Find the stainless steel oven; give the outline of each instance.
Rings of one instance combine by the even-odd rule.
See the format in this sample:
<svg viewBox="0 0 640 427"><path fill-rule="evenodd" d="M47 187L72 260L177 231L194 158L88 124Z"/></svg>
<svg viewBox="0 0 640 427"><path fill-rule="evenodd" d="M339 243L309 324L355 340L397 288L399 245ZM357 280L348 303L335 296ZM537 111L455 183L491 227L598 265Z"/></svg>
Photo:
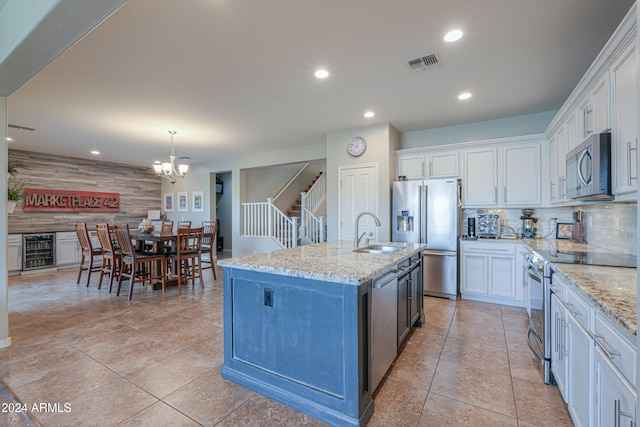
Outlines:
<svg viewBox="0 0 640 427"><path fill-rule="evenodd" d="M543 366L544 374L544 382L548 384L553 383L551 372L551 357L550 314L551 292L550 281L551 275L550 264L546 262L535 252L529 252L524 255L526 262L524 283L525 287L525 305L529 319L529 326L527 332L527 341L530 348Z"/></svg>

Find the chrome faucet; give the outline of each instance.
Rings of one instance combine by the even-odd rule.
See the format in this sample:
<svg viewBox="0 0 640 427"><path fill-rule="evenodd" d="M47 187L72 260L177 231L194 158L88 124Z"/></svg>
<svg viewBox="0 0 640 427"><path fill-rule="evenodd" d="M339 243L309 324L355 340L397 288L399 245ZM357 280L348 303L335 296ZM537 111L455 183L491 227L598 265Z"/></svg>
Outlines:
<svg viewBox="0 0 640 427"><path fill-rule="evenodd" d="M356 216L355 223L354 247L354 248L358 248L360 241L367 232L363 232L359 237L359 222L360 218L364 215L368 215L372 217L375 221L376 226L379 227L382 225L378 217L373 213L369 211L363 211Z"/></svg>

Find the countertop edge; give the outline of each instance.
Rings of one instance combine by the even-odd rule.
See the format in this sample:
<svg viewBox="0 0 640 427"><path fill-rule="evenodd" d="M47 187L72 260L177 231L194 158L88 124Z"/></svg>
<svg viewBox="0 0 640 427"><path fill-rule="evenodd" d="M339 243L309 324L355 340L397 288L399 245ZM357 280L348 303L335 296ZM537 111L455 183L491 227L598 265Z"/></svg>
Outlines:
<svg viewBox="0 0 640 427"><path fill-rule="evenodd" d="M423 250L426 245L414 245L414 247L408 247L398 252L391 254L372 254L360 253L355 256L362 257L373 257L368 259L383 260L379 257L385 257L386 262L381 262L381 267L373 270L367 271L365 275L358 277L347 277L338 275L318 273L310 271L304 271L299 269L268 266L243 263L238 261L232 261L234 258L227 260L220 260L216 262L221 267L266 273L313 280L359 286L374 278L389 271L395 266L400 263ZM393 245L398 245L398 243L389 243ZM235 258L239 260L245 257Z"/></svg>

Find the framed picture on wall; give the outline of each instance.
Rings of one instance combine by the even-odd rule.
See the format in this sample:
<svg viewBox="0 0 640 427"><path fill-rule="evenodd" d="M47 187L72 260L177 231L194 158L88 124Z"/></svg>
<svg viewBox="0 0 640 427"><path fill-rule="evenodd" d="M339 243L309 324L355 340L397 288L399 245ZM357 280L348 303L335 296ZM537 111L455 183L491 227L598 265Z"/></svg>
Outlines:
<svg viewBox="0 0 640 427"><path fill-rule="evenodd" d="M165 193L164 196L164 211L167 212L173 212L174 208L173 193Z"/></svg>
<svg viewBox="0 0 640 427"><path fill-rule="evenodd" d="M192 194L192 212L204 212L204 208L203 191L193 191Z"/></svg>
<svg viewBox="0 0 640 427"><path fill-rule="evenodd" d="M570 223L558 223L557 226L556 235L556 239L572 239L573 235L573 232L574 224Z"/></svg>
<svg viewBox="0 0 640 427"><path fill-rule="evenodd" d="M188 193L186 192L178 192L178 208L178 212L188 212Z"/></svg>

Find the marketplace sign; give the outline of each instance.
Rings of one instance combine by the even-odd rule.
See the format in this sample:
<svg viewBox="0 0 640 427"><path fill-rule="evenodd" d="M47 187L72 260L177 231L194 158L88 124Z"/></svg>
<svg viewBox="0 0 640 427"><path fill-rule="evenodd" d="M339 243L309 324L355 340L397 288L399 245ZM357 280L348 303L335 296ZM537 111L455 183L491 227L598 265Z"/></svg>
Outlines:
<svg viewBox="0 0 640 427"><path fill-rule="evenodd" d="M115 193L65 190L37 189L25 188L24 206L23 209L25 212L32 211L79 212L119 212L120 193Z"/></svg>

